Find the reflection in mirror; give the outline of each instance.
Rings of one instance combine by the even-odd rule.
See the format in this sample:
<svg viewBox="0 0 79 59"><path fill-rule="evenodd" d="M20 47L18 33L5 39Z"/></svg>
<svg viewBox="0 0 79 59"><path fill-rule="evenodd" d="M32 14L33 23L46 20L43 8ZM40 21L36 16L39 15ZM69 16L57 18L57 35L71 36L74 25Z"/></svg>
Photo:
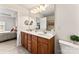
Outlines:
<svg viewBox="0 0 79 59"><path fill-rule="evenodd" d="M51 31L53 29L54 31L54 26L55 20L54 15L50 16L47 16L47 30Z"/></svg>
<svg viewBox="0 0 79 59"><path fill-rule="evenodd" d="M55 25L55 5L53 4L49 4L45 11L43 11L38 14L36 14L36 16L37 28L44 31L47 30L45 31L50 31L54 30L54 25L55 27L54 23Z"/></svg>

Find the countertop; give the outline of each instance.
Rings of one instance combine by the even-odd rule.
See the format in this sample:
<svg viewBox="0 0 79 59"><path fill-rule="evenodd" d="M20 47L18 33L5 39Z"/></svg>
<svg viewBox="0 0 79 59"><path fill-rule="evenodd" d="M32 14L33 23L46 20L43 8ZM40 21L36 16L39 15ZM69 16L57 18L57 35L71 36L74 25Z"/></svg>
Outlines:
<svg viewBox="0 0 79 59"><path fill-rule="evenodd" d="M46 33L45 33L42 31L38 31L40 30L36 31L21 31L23 32L34 35L41 37L48 39L50 39L55 36L55 32L54 31L50 32L52 31L46 31Z"/></svg>

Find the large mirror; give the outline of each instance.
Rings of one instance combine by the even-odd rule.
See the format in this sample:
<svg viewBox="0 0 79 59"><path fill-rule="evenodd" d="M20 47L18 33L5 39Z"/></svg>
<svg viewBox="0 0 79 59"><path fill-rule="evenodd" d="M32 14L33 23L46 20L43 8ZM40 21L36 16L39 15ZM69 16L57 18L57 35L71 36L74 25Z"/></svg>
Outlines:
<svg viewBox="0 0 79 59"><path fill-rule="evenodd" d="M38 15L36 19L37 21L37 25L39 29L44 30L48 30L49 31L54 30L55 26L54 28L55 24L55 5L53 4L49 4L45 11L43 11L39 13L39 18ZM40 25L39 26L39 24L40 24Z"/></svg>

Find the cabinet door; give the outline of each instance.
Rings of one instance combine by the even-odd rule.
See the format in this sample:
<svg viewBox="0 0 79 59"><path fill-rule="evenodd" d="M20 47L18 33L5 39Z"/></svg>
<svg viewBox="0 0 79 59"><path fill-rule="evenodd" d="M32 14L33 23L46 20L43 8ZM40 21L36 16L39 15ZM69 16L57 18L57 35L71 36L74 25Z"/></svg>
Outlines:
<svg viewBox="0 0 79 59"><path fill-rule="evenodd" d="M43 53L41 52L42 48L42 43L38 41L38 54L39 54Z"/></svg>
<svg viewBox="0 0 79 59"><path fill-rule="evenodd" d="M37 36L32 35L32 52L33 54L37 54Z"/></svg>
<svg viewBox="0 0 79 59"><path fill-rule="evenodd" d="M48 40L43 38L40 38L39 36L38 41L38 53L41 54L47 54L48 52Z"/></svg>
<svg viewBox="0 0 79 59"><path fill-rule="evenodd" d="M24 39L25 45L26 50L28 47L28 35L29 34L25 33L25 41Z"/></svg>
<svg viewBox="0 0 79 59"><path fill-rule="evenodd" d="M48 54L48 45L47 44L43 44L42 42L41 49L41 53L44 54Z"/></svg>
<svg viewBox="0 0 79 59"><path fill-rule="evenodd" d="M32 35L28 34L28 51L31 52L31 44L32 46L31 41L31 36Z"/></svg>
<svg viewBox="0 0 79 59"><path fill-rule="evenodd" d="M48 54L48 45L44 44L41 43L38 48L38 54Z"/></svg>
<svg viewBox="0 0 79 59"><path fill-rule="evenodd" d="M25 46L25 33L23 32L21 32L21 43L24 48Z"/></svg>

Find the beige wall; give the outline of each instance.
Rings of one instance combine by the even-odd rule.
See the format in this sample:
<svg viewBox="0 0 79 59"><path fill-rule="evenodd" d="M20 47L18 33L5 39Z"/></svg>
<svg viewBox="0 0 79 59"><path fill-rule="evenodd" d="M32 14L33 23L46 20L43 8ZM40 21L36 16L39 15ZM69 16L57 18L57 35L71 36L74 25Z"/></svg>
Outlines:
<svg viewBox="0 0 79 59"><path fill-rule="evenodd" d="M55 19L55 28L56 34L59 39L70 41L70 37L69 39L70 35L75 34L79 34L79 5L76 5L72 4L74 5L70 4L69 5L67 4L63 4L65 5L59 4L61 5L56 5Z"/></svg>

